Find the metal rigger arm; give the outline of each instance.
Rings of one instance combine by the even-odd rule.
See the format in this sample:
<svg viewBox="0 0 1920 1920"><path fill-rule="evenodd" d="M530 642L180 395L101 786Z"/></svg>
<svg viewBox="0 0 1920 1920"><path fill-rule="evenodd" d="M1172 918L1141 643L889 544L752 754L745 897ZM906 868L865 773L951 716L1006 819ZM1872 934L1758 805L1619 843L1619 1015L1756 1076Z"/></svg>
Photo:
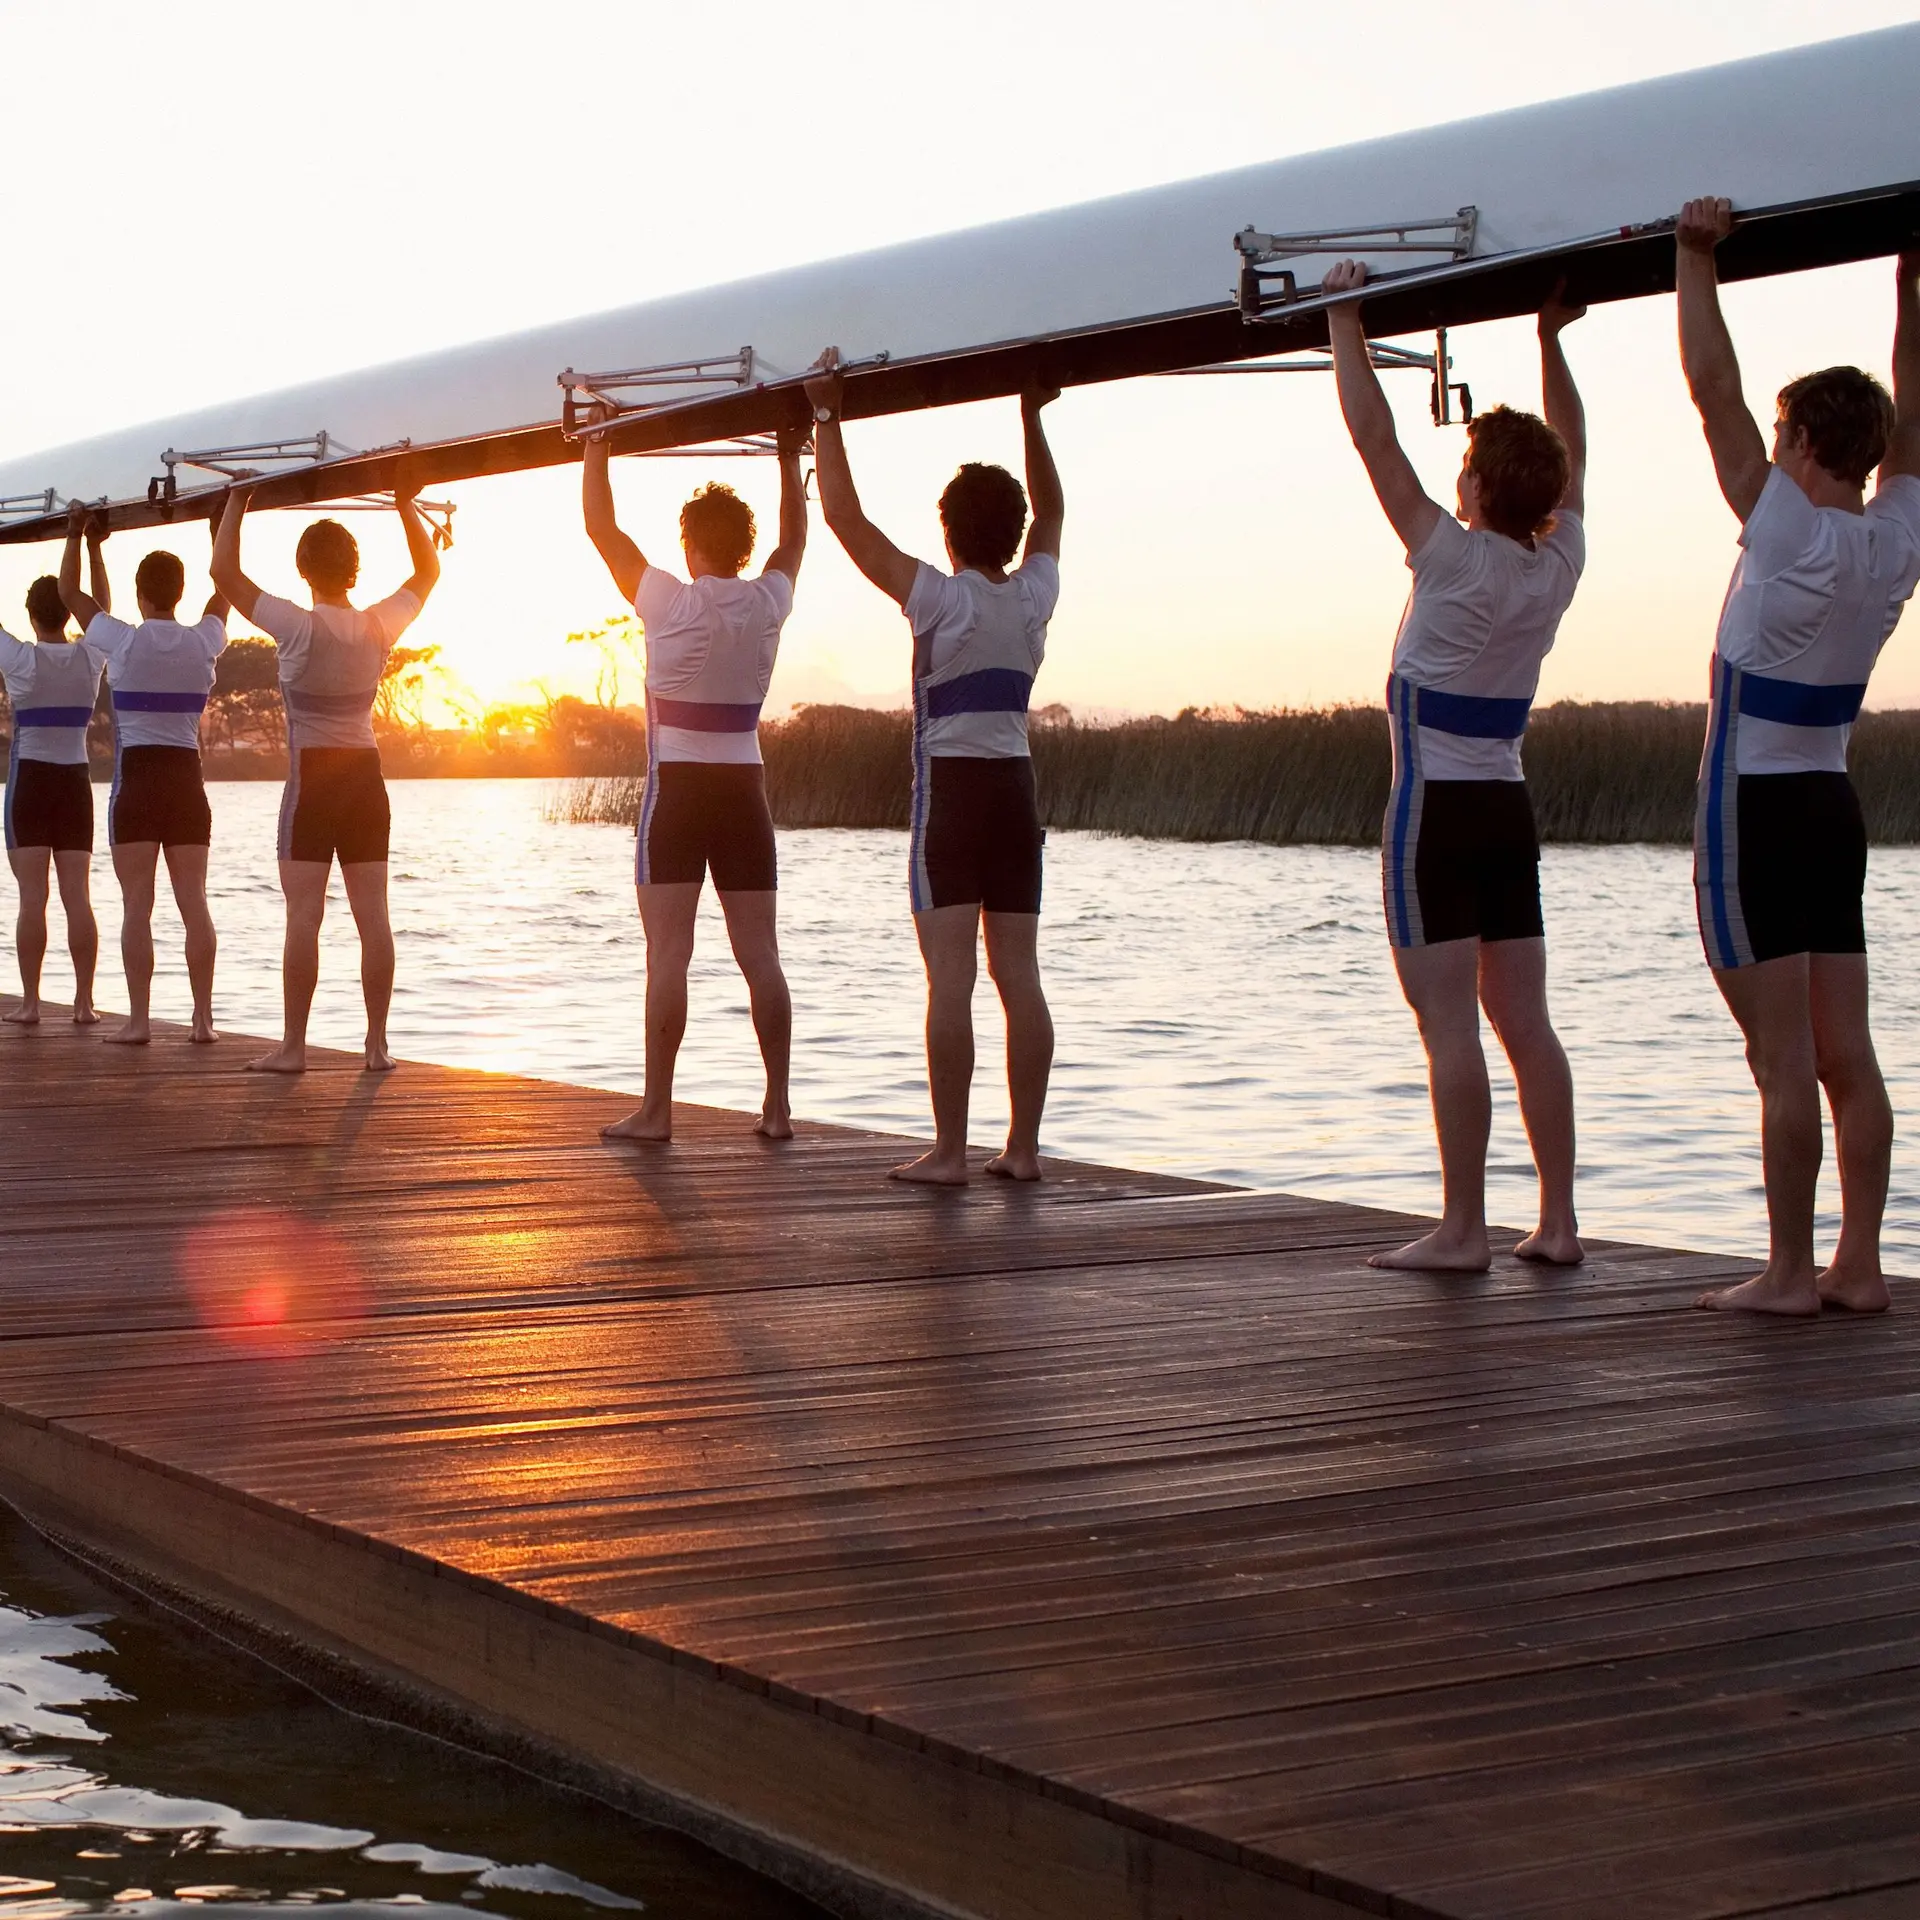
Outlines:
<svg viewBox="0 0 1920 1920"><path fill-rule="evenodd" d="M168 448L160 457L166 472L149 480L148 503L170 508L179 495L179 468L190 467L218 475L232 483L256 480L269 474L286 473L369 452L399 452L412 443L404 440L376 449L360 449L349 446L323 429L310 436L183 451ZM452 501L416 499L414 503L431 528L436 547L444 551L453 544L452 522L456 507ZM325 503L336 512L391 511L395 502L392 491L347 496Z"/></svg>

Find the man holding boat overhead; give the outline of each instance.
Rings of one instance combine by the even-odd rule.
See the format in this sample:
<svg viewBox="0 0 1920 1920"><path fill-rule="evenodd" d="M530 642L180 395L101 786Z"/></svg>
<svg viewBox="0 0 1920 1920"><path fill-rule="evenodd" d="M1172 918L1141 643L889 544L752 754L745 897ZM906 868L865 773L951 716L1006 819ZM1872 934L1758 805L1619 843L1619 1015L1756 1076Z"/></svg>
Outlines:
<svg viewBox="0 0 1920 1920"><path fill-rule="evenodd" d="M1395 643L1388 692L1394 771L1383 835L1384 906L1398 975L1425 1045L1443 1178L1443 1217L1432 1233L1370 1262L1377 1267L1477 1273L1492 1264L1485 1215L1485 1168L1492 1104L1478 1021L1483 1006L1512 1066L1540 1186L1538 1227L1514 1249L1520 1258L1570 1266L1583 1259L1573 1204L1575 1129L1571 1069L1549 1018L1537 831L1521 765L1521 746L1539 673L1584 568L1585 415L1559 336L1585 309L1565 304L1560 289L1538 316L1545 419L1502 407L1471 422L1454 516L1427 495L1403 449L1370 355L1357 299L1329 310L1331 343L1342 413L1382 506L1406 549L1413 586ZM1366 283L1365 267L1346 260L1327 275L1326 293L1354 293Z"/></svg>
<svg viewBox="0 0 1920 1920"><path fill-rule="evenodd" d="M1678 217L1676 272L1681 359L1724 497L1741 522L1740 553L1718 625L1695 825L1695 899L1708 963L1743 1036L1762 1104L1762 1155L1770 1225L1769 1264L1752 1280L1702 1295L1701 1307L1792 1315L1818 1315L1823 1305L1874 1313L1890 1305L1878 1244L1891 1160L1892 1112L1871 1037L1863 900L1868 841L1847 768L1848 740L1876 660L1920 578L1920 250L1897 261L1893 396L1859 368L1836 366L1792 380L1778 395L1771 453L1745 402L1735 351L1719 304L1715 250L1734 225L1728 199L1690 200ZM1820 1089L1833 1111L1843 1216L1833 1261L1822 1271L1814 1259L1815 1188L1822 1151ZM1864 485L1877 466L1877 490L1869 502Z"/></svg>
<svg viewBox="0 0 1920 1920"><path fill-rule="evenodd" d="M755 516L731 488L712 482L681 508L680 529L687 579L649 561L616 520L605 436L589 435L583 453L583 509L587 532L645 629L648 763L637 830L636 888L646 944L645 1081L641 1107L602 1131L607 1138L662 1142L671 1139L673 1076L687 1018L687 981L701 888L710 869L734 955L748 986L752 1018L765 1069L766 1091L755 1131L772 1140L790 1139L791 1002L777 941L777 855L757 728L806 545L807 514L800 460L805 430L786 429L777 438L781 488L778 543L758 578L741 578L756 541Z"/></svg>
<svg viewBox="0 0 1920 1920"><path fill-rule="evenodd" d="M56 577L40 576L26 595L34 643L23 643L0 628L0 670L11 707L12 727L4 811L5 841L20 895L16 942L23 1002L3 1019L26 1027L40 1024L39 988L46 947L50 870L62 897L75 980L71 1017L76 1026L98 1023L92 1000L99 934L89 895L94 812L86 738L102 673L102 658L68 639L68 617ZM93 596L104 609L110 600L98 532L89 543Z"/></svg>
<svg viewBox="0 0 1920 1920"><path fill-rule="evenodd" d="M109 841L123 897L122 952L130 1002L130 1018L105 1037L111 1043L143 1045L150 1041L150 1000L154 961L151 922L159 861L163 853L183 927L193 1006L190 1039L198 1044L215 1042L211 997L218 942L205 894L212 823L199 754L200 725L226 639L227 602L216 590L198 623L185 626L174 618L186 582L179 557L159 549L141 559L134 577L140 624L119 621L79 585L81 539L98 524L78 501L71 504L59 582L62 601L83 630L82 644L105 664L114 720L115 766L109 809Z"/></svg>
<svg viewBox="0 0 1920 1920"><path fill-rule="evenodd" d="M413 572L398 590L370 607L356 610L348 597L359 577L358 543L340 522L324 518L303 529L294 561L312 596L310 609L261 591L241 567L240 536L249 496L243 486L228 492L211 559L214 582L243 616L276 642L288 744L288 773L279 820L278 859L287 919L283 958L284 1038L279 1046L247 1063L250 1071L298 1074L306 1069L306 1030L318 981L320 933L333 861L336 857L362 946L362 983L367 1019L364 1059L367 1072L393 1069L386 1028L396 964L388 905L390 810L372 716L389 653L424 605L441 572L433 537L405 483L394 492Z"/></svg>
<svg viewBox="0 0 1920 1920"><path fill-rule="evenodd" d="M939 504L951 575L903 553L865 517L851 474L840 424L842 386L837 350L829 349L806 390L815 407L817 463L824 517L861 572L903 607L912 631L914 706L910 894L929 987L927 1045L936 1137L933 1149L893 1171L900 1180L958 1185L968 1181L967 1119L974 1055L971 1005L982 919L989 970L1005 1010L1011 1122L1006 1149L986 1162L988 1172L1022 1181L1040 1179L1039 1134L1055 1040L1036 958L1044 836L1038 816L1027 729L1028 705L1059 590L1058 559L1064 514L1063 490L1040 416L1058 389L1032 388L1021 399L1026 475L1033 508L1014 477L998 466L965 463L943 493ZM1025 528L1022 564L1008 572Z"/></svg>

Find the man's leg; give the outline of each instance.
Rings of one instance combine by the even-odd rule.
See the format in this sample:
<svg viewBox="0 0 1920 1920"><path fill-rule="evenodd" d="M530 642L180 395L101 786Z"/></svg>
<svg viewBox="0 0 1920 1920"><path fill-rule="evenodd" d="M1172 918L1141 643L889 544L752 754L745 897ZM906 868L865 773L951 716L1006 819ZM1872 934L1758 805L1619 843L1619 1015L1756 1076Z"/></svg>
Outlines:
<svg viewBox="0 0 1920 1920"><path fill-rule="evenodd" d="M893 1179L958 1186L967 1182L967 1121L974 1055L971 1003L976 977L981 908L976 903L926 909L915 914L915 927L928 977L929 994L926 1033L931 1099L937 1135L932 1150L892 1170Z"/></svg>
<svg viewBox="0 0 1920 1920"><path fill-rule="evenodd" d="M165 847L166 858L173 894L185 931L185 954L194 1005L190 1039L203 1045L218 1040L212 1017L212 991L218 943L205 892L210 848L196 844L176 844Z"/></svg>
<svg viewBox="0 0 1920 1920"><path fill-rule="evenodd" d="M645 1079L642 1106L601 1131L604 1137L664 1142L671 1139L674 1068L687 1019L687 974L693 949L701 881L669 883L641 883L636 887L646 944Z"/></svg>
<svg viewBox="0 0 1920 1920"><path fill-rule="evenodd" d="M19 902L16 929L16 945L22 988L21 1007L2 1016L6 1022L29 1026L40 1022L40 983L47 942L47 910L51 853L47 847L9 849L9 861L18 886Z"/></svg>
<svg viewBox="0 0 1920 1920"><path fill-rule="evenodd" d="M1438 1139L1443 1181L1443 1215L1438 1228L1396 1251L1371 1256L1369 1264L1382 1268L1468 1272L1483 1272L1492 1264L1484 1213L1485 1160L1490 1129L1490 1088L1479 1033L1478 981L1480 942L1472 937L1418 947L1395 947L1394 958L1405 996L1415 1015L1429 1064L1430 1095Z"/></svg>
<svg viewBox="0 0 1920 1920"><path fill-rule="evenodd" d="M55 852L53 859L68 930L68 941L75 982L71 1016L75 1025L91 1025L99 1021L92 1002L98 951L98 929L90 898L91 854L77 849Z"/></svg>
<svg viewBox="0 0 1920 1920"><path fill-rule="evenodd" d="M358 861L342 865L343 881L360 939L362 956L361 976L367 1021L364 1063L367 1071L390 1071L396 1065L388 1047L387 1028L395 970L395 948L388 905L388 862Z"/></svg>
<svg viewBox="0 0 1920 1920"><path fill-rule="evenodd" d="M1480 949L1480 999L1514 1071L1521 1110L1540 1184L1538 1227L1515 1247L1517 1257L1564 1265L1578 1264L1583 1258L1573 1203L1575 1168L1575 1113L1571 1068L1550 1020L1546 988L1547 968L1545 938L1482 941Z"/></svg>
<svg viewBox="0 0 1920 1920"><path fill-rule="evenodd" d="M777 890L730 890L719 894L732 950L748 986L754 1027L766 1072L766 1093L756 1131L773 1140L792 1137L789 1085L792 1019L790 994L777 949Z"/></svg>
<svg viewBox="0 0 1920 1920"><path fill-rule="evenodd" d="M1888 1187L1894 1126L1892 1110L1871 1037L1867 957L1864 953L1810 955L1810 997L1816 1068L1833 1112L1842 1196L1842 1226L1834 1258L1817 1283L1822 1301L1856 1311L1884 1312L1892 1302L1880 1264L1879 1235Z"/></svg>
<svg viewBox="0 0 1920 1920"><path fill-rule="evenodd" d="M129 1001L129 1018L103 1039L114 1044L146 1044L150 1038L150 1003L154 958L151 924L160 847L156 841L118 843L113 849L113 861L123 900L121 949Z"/></svg>
<svg viewBox="0 0 1920 1920"><path fill-rule="evenodd" d="M1817 1315L1821 1304L1813 1252L1815 1191L1822 1150L1821 1123L1808 955L1796 953L1737 969L1714 970L1714 979L1745 1037L1747 1059L1761 1097L1763 1167L1769 1219L1770 1253L1766 1270L1746 1283L1703 1293L1697 1304L1704 1307L1795 1315Z"/></svg>
<svg viewBox="0 0 1920 1920"><path fill-rule="evenodd" d="M282 860L278 863L286 911L283 951L283 1040L279 1046L247 1063L247 1071L296 1074L306 1070L306 1040L312 1002L318 985L319 947L332 862Z"/></svg>
<svg viewBox="0 0 1920 1920"><path fill-rule="evenodd" d="M1007 1023L1007 1065L1011 1119L1006 1149L986 1162L987 1172L1019 1180L1038 1180L1042 1173L1039 1155L1039 1134L1054 1051L1054 1029L1042 985L1037 952L1039 914L987 911L983 917L988 970L1001 999Z"/></svg>

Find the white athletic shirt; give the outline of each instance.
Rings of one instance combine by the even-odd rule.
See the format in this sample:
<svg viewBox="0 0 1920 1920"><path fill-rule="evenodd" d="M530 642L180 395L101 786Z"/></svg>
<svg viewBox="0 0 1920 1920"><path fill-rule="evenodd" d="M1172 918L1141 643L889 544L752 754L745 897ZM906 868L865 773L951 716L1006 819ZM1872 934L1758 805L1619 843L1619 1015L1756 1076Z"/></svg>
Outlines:
<svg viewBox="0 0 1920 1920"><path fill-rule="evenodd" d="M0 628L0 671L12 709L13 757L63 765L87 765L86 733L97 695L102 668L100 661L82 644L67 642L24 643Z"/></svg>
<svg viewBox="0 0 1920 1920"><path fill-rule="evenodd" d="M1055 557L1040 552L1031 556L1001 584L969 569L950 576L921 561L904 609L914 637L915 749L917 757L1023 758L1029 756L1028 710L1033 682L1045 654L1048 626L1061 590Z"/></svg>
<svg viewBox="0 0 1920 1920"><path fill-rule="evenodd" d="M191 627L170 619L145 620L134 626L101 612L89 624L82 644L104 662L112 695L117 747L166 746L198 749L200 720L213 685L216 661L228 642L223 616L210 614Z"/></svg>
<svg viewBox="0 0 1920 1920"><path fill-rule="evenodd" d="M1471 529L1444 513L1421 548L1407 557L1413 583L1393 649L1390 687L1396 781L1414 769L1431 780L1522 780L1521 744L1542 665L1577 587L1586 560L1582 516L1561 509L1550 533L1531 547L1488 529Z"/></svg>
<svg viewBox="0 0 1920 1920"><path fill-rule="evenodd" d="M307 609L273 595L260 594L251 622L277 643L282 697L287 712L290 750L325 748L371 749L376 747L371 715L387 658L398 639L420 612L420 600L404 587L372 607L354 610L326 606Z"/></svg>
<svg viewBox="0 0 1920 1920"><path fill-rule="evenodd" d="M1898 475L1883 483L1861 513L1815 507L1789 475L1775 466L1740 535L1741 550L1720 617L1712 695L1734 737L1736 774L1846 771L1849 736L1875 663L1920 578L1920 479ZM1720 725L1709 725L1710 743L1724 731Z"/></svg>
<svg viewBox="0 0 1920 1920"><path fill-rule="evenodd" d="M633 606L645 629L649 761L759 764L758 721L776 661L782 627L793 606L793 582L786 573L772 569L752 578L705 576L688 582L657 565L646 567Z"/></svg>

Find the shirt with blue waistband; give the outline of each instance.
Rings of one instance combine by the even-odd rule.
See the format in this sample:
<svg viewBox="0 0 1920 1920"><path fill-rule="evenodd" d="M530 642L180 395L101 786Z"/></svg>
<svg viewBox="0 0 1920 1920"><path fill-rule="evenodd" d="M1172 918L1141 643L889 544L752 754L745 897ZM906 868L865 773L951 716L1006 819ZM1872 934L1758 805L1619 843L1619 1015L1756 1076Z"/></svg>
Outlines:
<svg viewBox="0 0 1920 1920"><path fill-rule="evenodd" d="M1049 621L1058 603L1060 581L1057 561L1048 553L1034 553L998 583L969 568L951 576L921 561L904 607L914 638L915 762L941 757L1015 759L1029 755L1028 715L1032 686L1044 658Z"/></svg>
<svg viewBox="0 0 1920 1920"><path fill-rule="evenodd" d="M774 669L783 625L793 608L793 581L787 573L772 568L753 578L709 575L687 580L651 563L642 575L633 606L644 628L650 766L668 762L760 764L758 723Z"/></svg>
<svg viewBox="0 0 1920 1920"><path fill-rule="evenodd" d="M1392 728L1395 779L1521 781L1521 746L1543 663L1575 593L1585 562L1584 526L1580 515L1561 509L1548 532L1529 544L1443 515L1421 547L1406 561L1414 579L1393 651L1388 697Z"/></svg>
<svg viewBox="0 0 1920 1920"><path fill-rule="evenodd" d="M99 612L89 624L82 644L105 665L111 696L117 748L160 746L198 750L201 718L213 686L216 663L228 640L223 614L209 614L192 626L170 619L147 619L135 625Z"/></svg>
<svg viewBox="0 0 1920 1920"><path fill-rule="evenodd" d="M1902 475L1885 480L1861 513L1815 506L1789 474L1775 466L1740 534L1741 548L1719 621L1708 746L1729 772L1744 775L1846 770L1849 736L1877 659L1920 579L1920 479Z"/></svg>
<svg viewBox="0 0 1920 1920"><path fill-rule="evenodd" d="M325 605L307 609L271 594L259 594L250 622L276 641L282 697L287 715L290 752L312 749L378 750L371 720L386 663L397 640L420 612L420 600L404 588L366 609Z"/></svg>
<svg viewBox="0 0 1920 1920"><path fill-rule="evenodd" d="M12 710L12 757L62 765L87 765L86 731L93 711L102 670L102 661L80 644L60 642L25 643L0 628L0 671Z"/></svg>

